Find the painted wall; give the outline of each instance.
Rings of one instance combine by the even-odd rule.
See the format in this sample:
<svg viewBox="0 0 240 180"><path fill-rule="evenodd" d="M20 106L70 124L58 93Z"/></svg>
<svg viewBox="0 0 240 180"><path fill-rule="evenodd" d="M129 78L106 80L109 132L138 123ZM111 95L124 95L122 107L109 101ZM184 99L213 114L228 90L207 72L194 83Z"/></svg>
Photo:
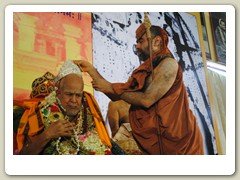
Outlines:
<svg viewBox="0 0 240 180"><path fill-rule="evenodd" d="M204 137L205 149L205 154L217 154L216 146L211 113L209 105L207 89L199 40L196 20L193 15L186 13L155 13L149 13L150 20L153 25L159 25L167 31L169 35L169 48L181 66L184 72L184 80L189 96L189 100L190 106L197 119L197 122ZM111 82L125 82L131 74L134 69L139 66L138 58L133 52L132 48L135 41L135 30L143 20L143 13L134 13L129 12L125 13L93 13L92 23L93 43L93 61L94 65L103 76ZM104 118L106 115L109 99L102 93L95 91L94 94L101 108Z"/></svg>
<svg viewBox="0 0 240 180"><path fill-rule="evenodd" d="M13 32L14 40L14 46L13 75L14 99L17 100L28 99L31 91L31 87L33 80L43 75L48 71L56 75L57 75L58 70L62 64L66 59L84 59L92 62L92 46L91 23L91 13L52 13L36 12L22 13L18 13L14 13L14 34ZM84 74L85 90L92 91L89 75Z"/></svg>

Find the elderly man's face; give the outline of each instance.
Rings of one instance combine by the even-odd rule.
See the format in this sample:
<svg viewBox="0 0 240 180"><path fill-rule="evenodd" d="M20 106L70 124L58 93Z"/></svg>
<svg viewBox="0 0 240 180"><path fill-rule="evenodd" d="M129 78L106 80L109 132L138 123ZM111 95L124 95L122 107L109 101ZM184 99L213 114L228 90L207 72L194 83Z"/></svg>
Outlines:
<svg viewBox="0 0 240 180"><path fill-rule="evenodd" d="M59 91L57 95L61 103L61 104L66 111L65 113L70 117L76 116L80 110L81 106L83 91L83 81L81 77L75 74L69 74L61 80L59 87Z"/></svg>

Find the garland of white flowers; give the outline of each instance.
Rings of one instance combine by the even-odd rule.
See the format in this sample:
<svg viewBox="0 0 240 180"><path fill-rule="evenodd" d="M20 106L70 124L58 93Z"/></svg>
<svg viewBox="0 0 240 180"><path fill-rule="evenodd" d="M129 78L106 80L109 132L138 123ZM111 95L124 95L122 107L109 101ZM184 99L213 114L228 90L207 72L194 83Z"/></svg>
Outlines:
<svg viewBox="0 0 240 180"><path fill-rule="evenodd" d="M76 151L76 155L80 150L81 143L78 137L78 134L81 134L83 130L82 124L83 124L82 118L83 120L82 110L78 113L78 117L76 121L76 125L72 132L74 132L72 138L71 136L71 141L75 144L77 148ZM60 100L56 97L56 93L54 90L50 95L46 97L44 101L40 104L41 109L44 111L44 109L46 109L50 106L57 102L57 103L63 111L66 111L64 107L62 106ZM60 137L52 143L56 145L56 151L57 151L59 155L65 154L66 153L62 152L59 146L60 146L60 144L62 137ZM46 118L46 120L45 125L47 129L51 122L49 118ZM69 117L66 115L64 118L64 119L69 121L70 123ZM48 113L47 115L49 115Z"/></svg>
<svg viewBox="0 0 240 180"><path fill-rule="evenodd" d="M72 138L71 136L71 141L77 146L76 153L77 154L80 150L80 141L78 137L78 134L81 134L83 129L82 127L82 123L83 121L81 120L82 116L82 111L80 111L78 116L79 116L77 120L77 123L74 129L73 130L74 134ZM61 137L59 137L56 142L56 149L59 155L65 154L60 150L59 146L61 139ZM69 121L69 120L68 116L65 116L65 119Z"/></svg>
<svg viewBox="0 0 240 180"><path fill-rule="evenodd" d="M82 108L79 112L77 116L76 123L73 130L73 134L70 139L65 141L61 141L64 137L60 137L54 140L52 140L51 145L49 150L52 151L51 148L55 147L54 149L55 153L61 155L85 153L93 152L97 154L104 154L108 147L103 144L102 143L98 136L96 131L94 129L93 131L89 130L83 134L84 128L85 125L91 129L93 121L87 117L86 122L84 122L83 112L83 106L82 104ZM67 116L63 116L63 115L61 111L65 110L64 109L61 104L59 99L56 96L56 92L53 91L49 96L45 98L45 99L40 105L43 115L45 128L48 128L50 124L54 121L59 119L63 119L63 118L69 121L69 117ZM50 106L57 105L55 104L56 102L60 111L61 112L54 112L56 113L58 114L58 117L54 117L54 113L50 110ZM87 109L87 116L92 116L91 112L90 114L88 107ZM81 138L85 138L85 140L79 139ZM59 118L61 115L63 117ZM54 152L49 152L52 153Z"/></svg>

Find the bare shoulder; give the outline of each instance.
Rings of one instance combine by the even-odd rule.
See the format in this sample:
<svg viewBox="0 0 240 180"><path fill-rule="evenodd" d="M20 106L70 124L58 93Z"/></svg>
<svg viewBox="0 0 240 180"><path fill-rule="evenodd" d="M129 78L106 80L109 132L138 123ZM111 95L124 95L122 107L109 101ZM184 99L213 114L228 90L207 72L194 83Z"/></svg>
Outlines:
<svg viewBox="0 0 240 180"><path fill-rule="evenodd" d="M177 63L176 59L169 57L164 59L159 63L158 67L165 66L171 67L174 68L178 68L178 61Z"/></svg>
<svg viewBox="0 0 240 180"><path fill-rule="evenodd" d="M165 59L161 61L155 69L155 71L160 72L164 72L168 71L170 74L171 72L174 73L174 72L177 73L178 67L178 62L173 58L168 57L170 58L165 58Z"/></svg>
<svg viewBox="0 0 240 180"><path fill-rule="evenodd" d="M164 58L166 59L162 60L154 70L154 72L156 80L158 80L165 83L164 84L168 83L166 82L172 82L169 84L173 83L173 82L177 75L178 70L178 66L179 66L177 61L173 58Z"/></svg>

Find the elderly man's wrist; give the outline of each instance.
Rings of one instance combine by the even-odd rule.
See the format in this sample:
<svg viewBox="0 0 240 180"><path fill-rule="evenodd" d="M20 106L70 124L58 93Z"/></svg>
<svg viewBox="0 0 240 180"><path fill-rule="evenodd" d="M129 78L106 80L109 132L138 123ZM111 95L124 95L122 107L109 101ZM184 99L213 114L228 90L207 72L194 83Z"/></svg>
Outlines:
<svg viewBox="0 0 240 180"><path fill-rule="evenodd" d="M43 136L44 140L51 140L52 139L48 131L46 130L43 132Z"/></svg>

